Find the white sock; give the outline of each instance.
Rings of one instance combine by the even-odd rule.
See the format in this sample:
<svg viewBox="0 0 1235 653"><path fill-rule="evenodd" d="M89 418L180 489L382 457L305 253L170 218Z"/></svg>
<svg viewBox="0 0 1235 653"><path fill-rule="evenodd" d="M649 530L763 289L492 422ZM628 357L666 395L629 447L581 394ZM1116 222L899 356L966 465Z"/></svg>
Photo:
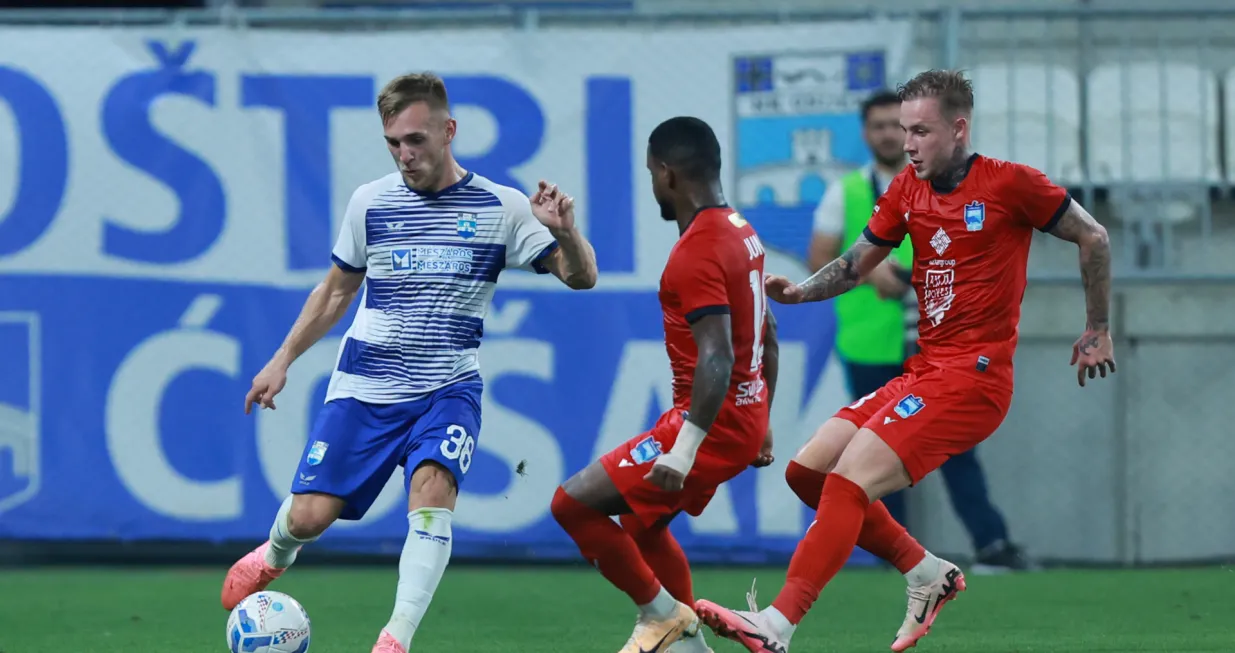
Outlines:
<svg viewBox="0 0 1235 653"><path fill-rule="evenodd" d="M771 627L781 638L783 642L788 642L796 629L796 625L792 624L779 610L772 606L768 606L762 612Z"/></svg>
<svg viewBox="0 0 1235 653"><path fill-rule="evenodd" d="M414 633L427 610L448 563L452 548L451 510L441 508L422 508L408 513L409 531L399 562L399 576L394 610L385 630L398 641L405 649L409 648Z"/></svg>
<svg viewBox="0 0 1235 653"><path fill-rule="evenodd" d="M659 620L667 619L673 616L676 610L677 602L662 586L659 592L650 603L638 606L642 615L646 616Z"/></svg>
<svg viewBox="0 0 1235 653"><path fill-rule="evenodd" d="M289 528L289 519L293 498L290 494L282 504L276 516L269 535L270 546L266 549L265 556L266 563L275 568L280 569L288 567L294 562L301 547L316 540L318 538L298 539L291 535Z"/></svg>
<svg viewBox="0 0 1235 653"><path fill-rule="evenodd" d="M941 562L938 558L928 551L924 559L904 575L910 587L919 587L931 584L936 580L939 572Z"/></svg>

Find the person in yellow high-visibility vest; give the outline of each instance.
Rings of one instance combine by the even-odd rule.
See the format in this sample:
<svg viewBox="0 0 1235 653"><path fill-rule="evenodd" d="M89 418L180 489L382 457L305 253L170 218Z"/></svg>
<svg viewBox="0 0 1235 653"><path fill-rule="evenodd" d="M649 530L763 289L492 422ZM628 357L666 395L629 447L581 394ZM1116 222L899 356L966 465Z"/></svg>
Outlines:
<svg viewBox="0 0 1235 653"><path fill-rule="evenodd" d="M856 399L871 393L902 374L904 361L916 345L917 306L909 283L913 262L912 246L907 238L860 286L834 299L837 322L836 352L843 363L851 395ZM856 242L871 217L876 201L907 162L903 149L904 137L900 122L900 100L895 92L879 90L864 102L861 109L864 138L874 157L872 162L830 184L816 211L807 267L814 273ZM983 471L973 450L951 459L941 467L953 506L971 536L976 554L975 571L995 572L1026 569L1030 565L1018 546L1009 541L1005 520L990 500ZM890 513L899 523L906 524L903 491L883 498Z"/></svg>

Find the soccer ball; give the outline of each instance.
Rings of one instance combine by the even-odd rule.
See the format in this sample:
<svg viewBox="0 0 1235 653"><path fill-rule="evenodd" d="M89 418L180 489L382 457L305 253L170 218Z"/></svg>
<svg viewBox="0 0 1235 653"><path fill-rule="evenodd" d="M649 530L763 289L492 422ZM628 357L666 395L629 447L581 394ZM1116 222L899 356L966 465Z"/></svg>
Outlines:
<svg viewBox="0 0 1235 653"><path fill-rule="evenodd" d="M234 608L229 617L226 630L227 645L232 653L305 653L309 650L310 636L310 620L304 608L293 598L280 592L260 591L247 597Z"/></svg>

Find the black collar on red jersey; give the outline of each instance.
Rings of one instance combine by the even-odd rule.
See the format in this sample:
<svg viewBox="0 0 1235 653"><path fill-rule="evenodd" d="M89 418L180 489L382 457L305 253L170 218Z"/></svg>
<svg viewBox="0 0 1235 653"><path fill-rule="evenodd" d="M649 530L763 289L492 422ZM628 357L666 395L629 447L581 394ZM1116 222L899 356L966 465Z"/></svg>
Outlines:
<svg viewBox="0 0 1235 653"><path fill-rule="evenodd" d="M683 229L683 234L689 228L700 214L711 209L722 209L731 208L726 204L721 204L717 205L711 205L700 207L692 216Z"/></svg>
<svg viewBox="0 0 1235 653"><path fill-rule="evenodd" d="M931 180L931 186L934 191L941 194L946 194L954 191L967 176L973 164L977 159L979 155L975 153L969 156L965 163L963 173L953 184L938 178Z"/></svg>

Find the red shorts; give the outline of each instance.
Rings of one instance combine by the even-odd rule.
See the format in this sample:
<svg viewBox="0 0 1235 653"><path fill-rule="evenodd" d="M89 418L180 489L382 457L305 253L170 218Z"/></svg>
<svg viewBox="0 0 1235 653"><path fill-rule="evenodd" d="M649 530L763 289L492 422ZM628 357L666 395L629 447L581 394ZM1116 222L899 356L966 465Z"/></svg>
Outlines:
<svg viewBox="0 0 1235 653"><path fill-rule="evenodd" d="M951 457L970 450L993 434L1007 415L1012 396L1011 386L1004 382L982 378L973 373L958 370L923 366L891 381L875 392L838 411L835 416L872 431L891 447L901 460L914 484L939 467Z"/></svg>
<svg viewBox="0 0 1235 653"><path fill-rule="evenodd" d="M764 434L751 439L750 455L741 447L718 451L718 447L708 445L712 438L732 443L735 439L713 428L697 452L694 463L680 492L668 492L644 480L660 454L671 450L684 420L681 410L674 409L662 414L652 429L623 443L601 457L600 461L612 481L634 513L647 527L671 518L682 510L695 517L701 514L721 484L737 476L756 459Z"/></svg>

